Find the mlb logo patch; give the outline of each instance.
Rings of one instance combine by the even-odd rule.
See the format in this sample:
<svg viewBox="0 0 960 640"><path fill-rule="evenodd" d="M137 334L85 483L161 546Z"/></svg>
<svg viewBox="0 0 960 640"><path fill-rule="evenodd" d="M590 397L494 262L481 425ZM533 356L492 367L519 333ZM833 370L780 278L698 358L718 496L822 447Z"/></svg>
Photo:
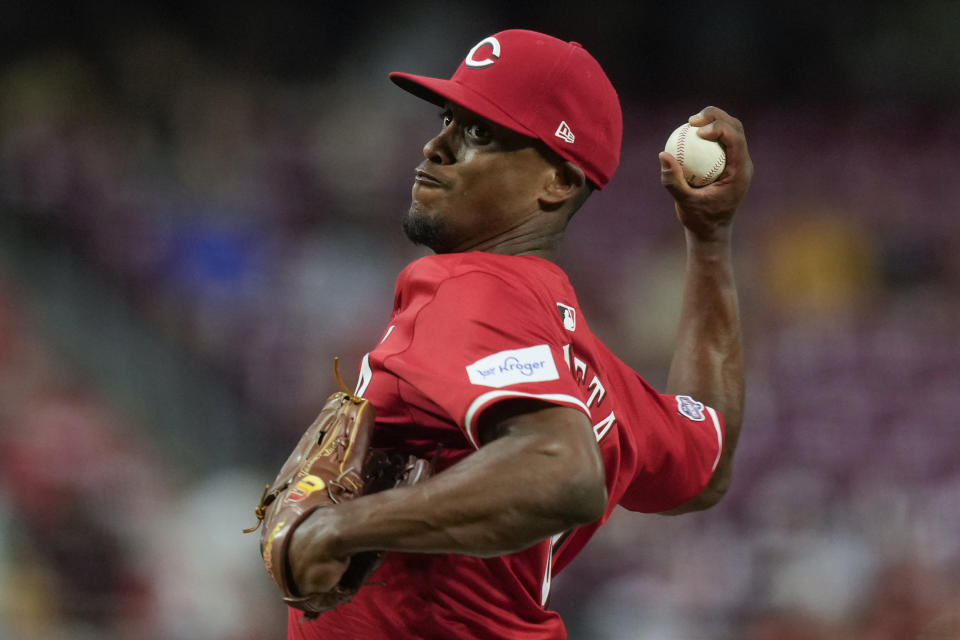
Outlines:
<svg viewBox="0 0 960 640"><path fill-rule="evenodd" d="M562 319L564 328L570 331L575 331L576 327L576 312L573 307L557 302L557 307Z"/></svg>
<svg viewBox="0 0 960 640"><path fill-rule="evenodd" d="M678 395L676 398L678 406L678 412L685 417L691 420L698 421L703 421L707 418L704 413L704 404L695 400L691 397L686 395Z"/></svg>

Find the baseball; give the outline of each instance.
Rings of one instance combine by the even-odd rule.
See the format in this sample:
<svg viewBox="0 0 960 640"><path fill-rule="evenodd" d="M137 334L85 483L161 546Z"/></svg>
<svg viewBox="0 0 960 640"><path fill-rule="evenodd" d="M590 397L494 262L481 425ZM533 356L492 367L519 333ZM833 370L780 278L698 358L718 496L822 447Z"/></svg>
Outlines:
<svg viewBox="0 0 960 640"><path fill-rule="evenodd" d="M721 144L715 141L701 138L697 133L698 128L686 123L679 127L669 136L664 150L674 156L683 168L684 175L688 183L695 187L705 186L715 181L724 169L726 159L725 152Z"/></svg>

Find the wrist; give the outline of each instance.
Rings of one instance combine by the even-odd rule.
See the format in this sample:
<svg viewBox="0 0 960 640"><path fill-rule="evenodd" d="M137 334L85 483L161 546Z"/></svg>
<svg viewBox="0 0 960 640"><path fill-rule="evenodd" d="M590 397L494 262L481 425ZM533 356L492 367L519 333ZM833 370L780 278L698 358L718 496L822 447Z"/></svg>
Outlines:
<svg viewBox="0 0 960 640"><path fill-rule="evenodd" d="M732 239L732 232L731 225L713 228L707 233L700 231L694 231L688 228L685 229L685 236L688 255L699 258L716 260L717 259L729 259L731 255Z"/></svg>
<svg viewBox="0 0 960 640"><path fill-rule="evenodd" d="M328 512L324 517L324 536L328 549L333 557L343 558L365 551L389 549L403 533L391 519L392 503L405 492L406 487L399 487L360 497L324 510Z"/></svg>
<svg viewBox="0 0 960 640"><path fill-rule="evenodd" d="M356 499L327 509L323 515L322 536L330 557L345 558L358 552L362 549L355 548L349 525L357 519L351 517L350 513L355 510L355 502L361 498Z"/></svg>
<svg viewBox="0 0 960 640"><path fill-rule="evenodd" d="M321 557L325 559L342 558L350 555L350 551L346 550L343 542L342 527L341 506L319 508L308 515L293 531L291 541L291 552L299 556Z"/></svg>

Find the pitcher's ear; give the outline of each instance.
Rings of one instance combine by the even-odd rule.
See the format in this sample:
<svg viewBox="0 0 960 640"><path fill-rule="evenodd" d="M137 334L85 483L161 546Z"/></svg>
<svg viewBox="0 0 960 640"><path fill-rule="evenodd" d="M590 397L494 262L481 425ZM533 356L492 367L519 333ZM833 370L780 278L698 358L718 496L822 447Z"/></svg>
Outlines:
<svg viewBox="0 0 960 640"><path fill-rule="evenodd" d="M577 196L586 183L587 179L582 169L574 163L567 160L563 160L554 165L554 170L551 174L551 178L545 187L542 200L545 204L557 206Z"/></svg>

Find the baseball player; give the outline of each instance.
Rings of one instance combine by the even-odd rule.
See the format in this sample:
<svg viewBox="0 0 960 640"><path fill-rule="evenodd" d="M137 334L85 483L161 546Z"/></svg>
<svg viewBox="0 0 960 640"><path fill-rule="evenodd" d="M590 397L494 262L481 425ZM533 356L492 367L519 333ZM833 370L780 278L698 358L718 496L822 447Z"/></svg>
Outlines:
<svg viewBox="0 0 960 640"><path fill-rule="evenodd" d="M377 408L376 446L405 451L433 461L436 474L418 485L387 490L313 513L293 534L289 555L291 572L301 593L330 590L354 553L387 549L383 563L352 601L311 619L290 608L288 637L311 639L554 639L567 637L562 620L547 606L552 577L565 568L618 505L632 511L676 514L713 506L727 489L742 416L743 368L737 297L731 263L731 220L751 181L752 168L741 123L720 109L708 107L690 119L704 137L724 144L728 166L717 182L698 189L687 185L677 159L661 153L661 182L672 195L686 236L688 257L679 334L665 394L654 390L595 337L567 277L554 261L568 221L593 190L607 186L619 162L623 120L617 94L597 61L580 45L530 31L508 29L473 45L450 80L394 72L390 77L401 88L440 107L439 132L424 145L403 227L410 239L436 252L409 265L398 277L393 312L378 343L362 360L357 391Z"/></svg>

